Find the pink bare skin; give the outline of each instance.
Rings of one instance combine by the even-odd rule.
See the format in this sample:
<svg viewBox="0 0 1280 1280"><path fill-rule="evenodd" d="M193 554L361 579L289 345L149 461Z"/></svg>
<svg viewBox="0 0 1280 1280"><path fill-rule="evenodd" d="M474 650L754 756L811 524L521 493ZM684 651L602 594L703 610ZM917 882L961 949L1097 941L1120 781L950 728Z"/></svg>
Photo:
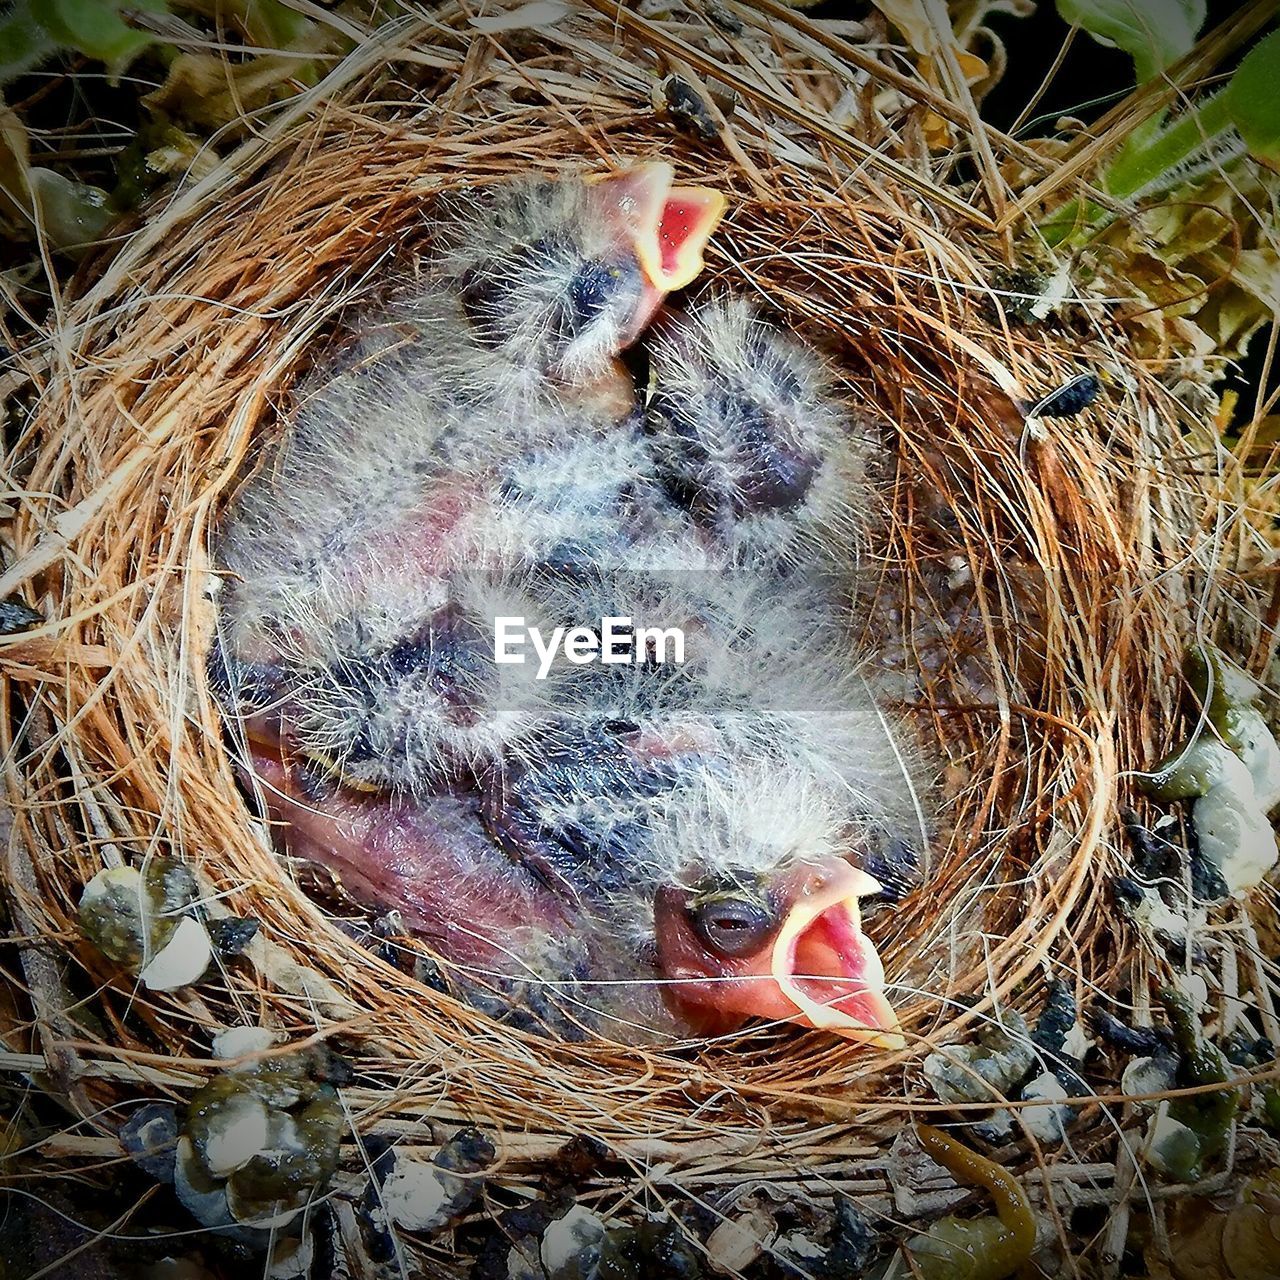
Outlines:
<svg viewBox="0 0 1280 1280"><path fill-rule="evenodd" d="M655 927L660 967L674 981L668 994L691 1021L700 1021L707 1032L733 1029L749 1016L827 1026L850 1038L893 1048L899 1045L895 1018L883 995L883 971L875 950L861 930L857 899L879 887L866 874L844 859L834 858L815 864L803 864L777 877L766 894L773 908L774 926L761 934L759 944L737 956L709 951L690 924L687 891L673 886L659 890L655 904Z"/></svg>
<svg viewBox="0 0 1280 1280"><path fill-rule="evenodd" d="M464 802L445 795L427 805L405 798L306 783L300 761L286 761L255 743L252 772L261 783L272 820L281 824L281 843L288 854L315 862L335 872L344 888L371 907L398 910L409 929L431 940L450 961L511 970L512 956L532 931L564 930L569 922L563 903L530 874L504 856L485 835Z"/></svg>

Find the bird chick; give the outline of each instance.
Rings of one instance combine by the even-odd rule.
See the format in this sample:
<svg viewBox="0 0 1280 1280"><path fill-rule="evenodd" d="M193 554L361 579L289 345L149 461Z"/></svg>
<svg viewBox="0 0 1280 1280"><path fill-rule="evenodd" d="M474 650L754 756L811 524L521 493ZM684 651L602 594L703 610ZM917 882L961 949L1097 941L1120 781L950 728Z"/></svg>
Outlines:
<svg viewBox="0 0 1280 1280"><path fill-rule="evenodd" d="M225 649L238 655L237 685L288 713L293 735L313 757L331 761L355 782L417 790L518 740L546 697L518 672L480 669L474 619L503 612L476 600L495 591L508 599L507 613L539 617L514 580L479 582L476 571L490 565L553 563L589 542L596 552L618 541L625 490L638 470L634 432L613 430L635 397L585 397L586 387L617 379L609 364L635 338L666 291L691 279L725 201L717 192L674 186L670 165L653 163L593 180L523 180L451 198L440 223L440 249L423 283L388 316L365 327L339 370L316 377L267 476L245 488L219 545L221 564L232 575ZM591 463L585 468L561 457L564 441L588 436ZM587 473L588 486L567 496L554 490Z"/></svg>
<svg viewBox="0 0 1280 1280"><path fill-rule="evenodd" d="M267 446L220 527L215 557L227 576L211 673L240 739L245 771L289 853L331 866L354 894L400 915L434 944L470 994L487 985L498 1007L518 1006L561 1033L574 1025L631 1037L728 1031L752 1016L792 1020L883 1045L897 1042L878 957L861 928L860 900L897 895L915 877L928 834L912 754L853 662L843 624L847 541L869 507L861 447L831 398L820 360L737 301L713 302L651 322L665 292L692 279L721 198L673 185L669 167L648 166L600 180L520 181L458 198L445 206L421 285L349 344L342 367L315 376L280 442ZM520 617L544 632L628 617L680 631L684 662L579 663L562 653L545 667L498 663L491 646L499 617ZM645 405L617 368L618 351L647 339L652 377Z"/></svg>
<svg viewBox="0 0 1280 1280"><path fill-rule="evenodd" d="M673 313L657 323L650 345L650 379L645 412L646 429L661 479L674 500L686 507L697 523L717 538L732 559L751 564L763 557L797 557L803 540L809 561L824 555L850 556L854 534L865 515L849 497L863 493L866 442L857 440L831 398L828 374L815 353L781 334L742 299L713 300L684 313Z"/></svg>
<svg viewBox="0 0 1280 1280"><path fill-rule="evenodd" d="M708 189L675 186L669 164L654 162L594 181L533 180L490 186L451 203L442 220L440 271L454 287L479 341L515 364L577 385L599 375L617 353L637 340L666 294L689 284L702 270L702 248L724 211L725 197Z"/></svg>
<svg viewBox="0 0 1280 1280"><path fill-rule="evenodd" d="M884 972L877 953L862 931L860 899L879 894L881 886L867 871L849 860L859 850L859 823L845 797L790 761L749 762L744 769L704 773L697 785L681 791L659 821L656 838L659 857L682 869L655 890L653 926L660 969L673 981L669 993L705 1031L734 1028L744 1016L802 1022L887 1048L900 1045L896 1018L884 994Z"/></svg>

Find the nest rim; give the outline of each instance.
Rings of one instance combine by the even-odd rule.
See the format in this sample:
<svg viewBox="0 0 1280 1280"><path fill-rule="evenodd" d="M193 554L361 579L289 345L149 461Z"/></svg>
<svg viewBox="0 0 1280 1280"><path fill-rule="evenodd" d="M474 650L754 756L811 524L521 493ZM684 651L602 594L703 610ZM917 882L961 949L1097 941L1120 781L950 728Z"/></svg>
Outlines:
<svg viewBox="0 0 1280 1280"><path fill-rule="evenodd" d="M78 892L99 867L172 845L200 866L217 901L261 920L276 952L251 974L233 966L194 1005L148 996L80 942L75 962L112 1007L102 1021L122 1038L99 1052L137 1065L162 1044L183 1069L210 1066L192 1046L227 1020L262 1017L297 1035L349 1039L367 1072L355 1109L372 1118L412 1105L524 1135L580 1131L609 1142L750 1147L771 1124L798 1115L830 1122L829 1151L886 1147L903 1116L965 1110L930 1098L917 1087L921 1060L1010 1008L1035 1009L1052 974L1089 993L1160 968L1127 926L1110 938L1102 905L1118 857L1118 804L1126 775L1157 756L1178 709L1169 680L1189 637L1159 578L1179 547L1190 550L1218 495L1163 467L1167 456L1189 457L1181 411L1150 368L1126 358L1124 333L1103 300L1049 340L1016 327L989 288L1002 254L921 205L916 192L878 182L852 192L845 163L814 146L801 164L768 156L769 131L735 127L736 150L726 154L659 125L633 84L567 120L563 101L523 104L512 95L477 112L472 140L450 131L486 88L483 71L462 91L389 119L361 105L373 54L358 50L322 94L287 111L229 165L173 199L119 255L88 265L21 443L35 448L5 586L31 585L56 620L0 650L11 690L58 689L30 750L5 731L16 846L28 851L9 888L33 934L62 942L75 937ZM208 536L258 434L273 429L311 341L368 294L389 246L411 250L424 197L460 183L495 179L516 162L550 172L653 158L730 193L731 211L708 256L708 282L759 295L823 334L847 361L849 385L895 423L897 453L885 563L910 566L914 488L922 476L954 498L961 482L980 484L974 512L958 521L976 578L989 572L1017 541L1044 573L1049 596L1081 604L1080 617L1049 618L1043 701L1024 705L1002 654L991 653L995 699L958 728L960 700L931 699L913 714L938 734L947 768L960 770L950 850L884 942L887 969L920 940L947 954L961 899L984 902L983 938L966 971L910 1004L895 998L911 1043L897 1054L850 1047L816 1033L750 1031L676 1052L603 1044L556 1043L502 1026L414 981L344 935L286 871L239 792L201 655L212 633ZM1104 431L1097 416L1042 425L1029 439L1019 405L1076 373L1084 353L1117 369L1125 385ZM440 1076L406 1086L406 1065L426 1063ZM142 1015L145 1035L124 1031L121 1008ZM58 494L57 516L35 506L42 493ZM1119 618L1108 603L1121 591L1133 605ZM418 29L394 37L420 54Z"/></svg>

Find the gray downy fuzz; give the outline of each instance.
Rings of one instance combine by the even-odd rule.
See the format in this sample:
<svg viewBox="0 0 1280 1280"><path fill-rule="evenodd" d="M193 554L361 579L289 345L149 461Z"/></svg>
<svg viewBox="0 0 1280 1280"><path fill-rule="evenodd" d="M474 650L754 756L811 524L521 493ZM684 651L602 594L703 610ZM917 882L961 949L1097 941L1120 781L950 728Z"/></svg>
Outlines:
<svg viewBox="0 0 1280 1280"><path fill-rule="evenodd" d="M662 299L696 272L660 235L670 203L700 201L719 216L713 193L674 186L669 166L649 165L600 179L527 180L454 195L437 205L432 255L384 312L354 317L348 339L302 383L280 440L265 440L216 534L219 634L208 666L244 780L287 854L329 866L352 896L399 915L435 951L448 984L499 1018L560 1035L601 1034L627 1040L730 1032L752 1017L795 1021L876 1045L899 1042L879 960L861 925L864 907L896 901L920 879L930 831L923 769L910 734L875 697L849 634L854 555L878 508L868 469L873 437L841 408L830 362L739 299L719 296L679 310ZM638 343L648 382L639 388L617 356ZM518 625L510 659L497 661L499 620Z"/></svg>

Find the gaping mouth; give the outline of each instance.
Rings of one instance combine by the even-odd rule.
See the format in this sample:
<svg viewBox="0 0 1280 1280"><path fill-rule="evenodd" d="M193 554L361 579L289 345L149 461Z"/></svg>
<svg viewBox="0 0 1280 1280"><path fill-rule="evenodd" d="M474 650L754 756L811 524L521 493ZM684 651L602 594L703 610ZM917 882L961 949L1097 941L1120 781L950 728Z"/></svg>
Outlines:
<svg viewBox="0 0 1280 1280"><path fill-rule="evenodd" d="M851 1039L895 1050L905 1046L897 1017L883 994L884 970L876 949L861 930L859 898L880 892L880 884L865 872L845 863L845 868L800 894L782 924L772 947L770 971L780 990L804 1021L816 1028L827 1029Z"/></svg>
<svg viewBox="0 0 1280 1280"><path fill-rule="evenodd" d="M659 891L655 901L655 929L660 967L671 982L666 993L706 1035L735 1030L748 1018L795 1022L895 1051L905 1045L896 1015L884 996L884 971L878 953L862 930L858 899L881 892L879 882L841 857L798 867L771 888L769 897L780 906L780 921L752 947L751 938L738 933L761 924L753 910L726 911L723 898L702 906L691 900L689 889L671 885Z"/></svg>
<svg viewBox="0 0 1280 1280"><path fill-rule="evenodd" d="M728 205L724 195L708 188L675 186L673 166L664 162L650 162L601 179L614 215L621 224L648 282L662 295L689 285L703 269L703 250Z"/></svg>

